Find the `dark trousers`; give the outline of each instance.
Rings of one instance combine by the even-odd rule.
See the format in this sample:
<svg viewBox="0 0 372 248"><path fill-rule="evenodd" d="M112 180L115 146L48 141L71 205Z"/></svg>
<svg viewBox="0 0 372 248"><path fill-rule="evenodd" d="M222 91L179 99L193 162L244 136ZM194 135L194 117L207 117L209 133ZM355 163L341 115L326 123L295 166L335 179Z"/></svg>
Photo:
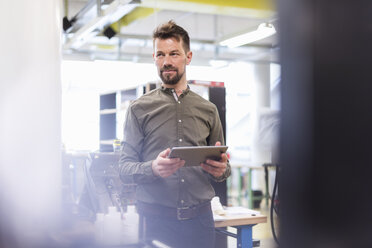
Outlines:
<svg viewBox="0 0 372 248"><path fill-rule="evenodd" d="M149 242L156 240L172 248L214 248L215 237L215 233L213 216L210 210L191 219L185 220L180 220L167 218L163 218L158 216L143 216L144 224L144 239Z"/></svg>

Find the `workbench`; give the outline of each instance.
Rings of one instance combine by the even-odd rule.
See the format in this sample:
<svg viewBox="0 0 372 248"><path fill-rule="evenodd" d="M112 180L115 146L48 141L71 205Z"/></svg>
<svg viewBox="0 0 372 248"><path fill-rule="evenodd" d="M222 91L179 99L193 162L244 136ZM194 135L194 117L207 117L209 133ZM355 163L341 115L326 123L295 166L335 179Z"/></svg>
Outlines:
<svg viewBox="0 0 372 248"><path fill-rule="evenodd" d="M233 237L237 239L237 248L253 248L252 227L255 225L261 223L267 223L267 216L263 215L259 213L243 213L239 214L235 213L230 215L228 211L225 215L215 217L215 227L217 232ZM237 229L237 234L226 231L224 227L233 227Z"/></svg>

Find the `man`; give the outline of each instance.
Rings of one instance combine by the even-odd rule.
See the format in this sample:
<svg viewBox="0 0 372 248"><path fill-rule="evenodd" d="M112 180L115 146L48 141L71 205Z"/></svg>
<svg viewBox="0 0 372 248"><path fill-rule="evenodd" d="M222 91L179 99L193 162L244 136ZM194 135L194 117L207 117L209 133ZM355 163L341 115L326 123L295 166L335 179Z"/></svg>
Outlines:
<svg viewBox="0 0 372 248"><path fill-rule="evenodd" d="M175 158L168 158L171 147L180 146L197 146L220 145L224 143L222 127L215 105L190 90L186 80L186 65L190 64L192 57L188 33L184 29L171 21L156 28L153 34L154 51L153 56L159 75L162 81L162 87L149 92L133 102L128 109L124 129L123 146L120 161L120 176L132 176L137 185L137 210L145 219L145 239L150 240L157 240L171 247L203 248L214 247L214 223L210 203L215 194L209 180L223 181L230 175L231 171L226 154L222 153L220 161L208 160L199 166L184 167L185 161Z"/></svg>

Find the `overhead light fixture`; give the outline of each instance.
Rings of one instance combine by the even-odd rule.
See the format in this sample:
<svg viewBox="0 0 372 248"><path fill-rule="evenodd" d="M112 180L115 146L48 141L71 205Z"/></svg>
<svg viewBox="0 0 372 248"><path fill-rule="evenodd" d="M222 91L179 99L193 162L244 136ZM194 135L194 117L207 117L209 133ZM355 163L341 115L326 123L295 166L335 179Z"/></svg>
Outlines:
<svg viewBox="0 0 372 248"><path fill-rule="evenodd" d="M63 17L63 30L66 32L71 28L73 23L71 22L73 21L68 20L67 16Z"/></svg>
<svg viewBox="0 0 372 248"><path fill-rule="evenodd" d="M117 33L114 29L109 26L103 31L104 36L105 36L109 39L110 39L116 35Z"/></svg>
<svg viewBox="0 0 372 248"><path fill-rule="evenodd" d="M103 10L101 15L97 17L90 21L78 30L66 43L63 48L66 50L69 49L77 49L85 43L91 38L97 35L103 28L103 27L113 23L120 19L120 18L134 10L140 4L140 0L114 0L108 7Z"/></svg>
<svg viewBox="0 0 372 248"><path fill-rule="evenodd" d="M226 66L230 63L229 62L225 60L213 59L209 61L209 63L212 67L217 68L221 68Z"/></svg>
<svg viewBox="0 0 372 248"><path fill-rule="evenodd" d="M233 48L247 44L266 38L276 33L275 27L272 24L268 23L263 23L258 26L257 30L256 30L246 33L227 39L224 40L220 42L220 45L224 46L228 46L229 48Z"/></svg>

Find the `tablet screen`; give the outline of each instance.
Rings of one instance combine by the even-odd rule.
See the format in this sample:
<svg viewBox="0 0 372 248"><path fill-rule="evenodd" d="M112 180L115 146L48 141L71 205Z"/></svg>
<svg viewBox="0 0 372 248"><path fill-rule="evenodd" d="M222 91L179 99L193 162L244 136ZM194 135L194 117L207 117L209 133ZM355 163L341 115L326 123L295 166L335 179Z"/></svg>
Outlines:
<svg viewBox="0 0 372 248"><path fill-rule="evenodd" d="M186 161L185 166L199 166L201 162L202 163L206 161L208 159L210 159L218 161L221 159L221 153L225 153L228 147L226 146L190 146L186 147L172 147L171 152L168 157L171 158L179 158Z"/></svg>

